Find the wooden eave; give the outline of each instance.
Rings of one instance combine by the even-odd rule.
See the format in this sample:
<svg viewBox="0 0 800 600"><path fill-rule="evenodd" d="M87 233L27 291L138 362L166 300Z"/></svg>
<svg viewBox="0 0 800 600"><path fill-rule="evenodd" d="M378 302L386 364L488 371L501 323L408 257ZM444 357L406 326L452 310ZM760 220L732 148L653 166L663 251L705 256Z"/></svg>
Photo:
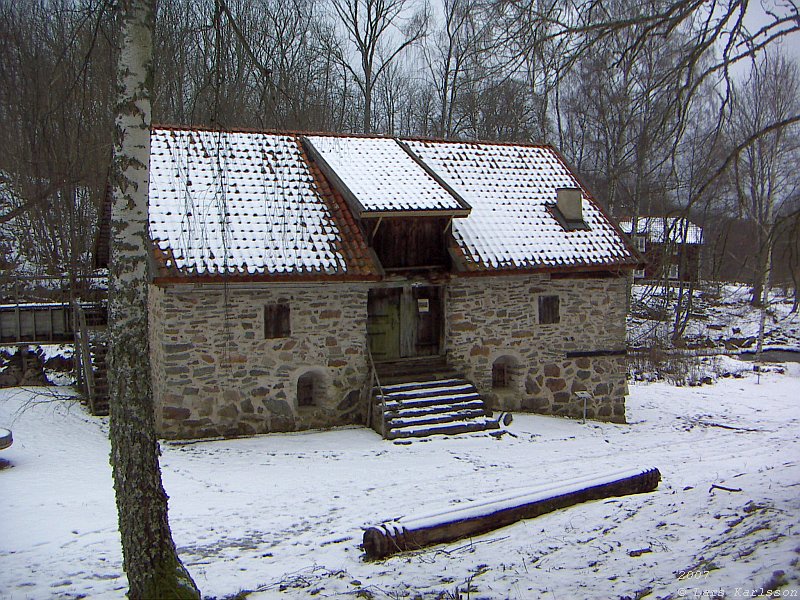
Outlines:
<svg viewBox="0 0 800 600"><path fill-rule="evenodd" d="M357 216L362 219L381 218L398 218L421 217L433 217L458 218L470 216L471 208L469 209L406 209L387 211L365 210Z"/></svg>
<svg viewBox="0 0 800 600"><path fill-rule="evenodd" d="M195 284L220 284L271 283L322 283L345 282L376 282L382 279L381 275L306 273L298 272L282 274L269 273L259 274L201 274L163 275L154 277L152 283L161 287L169 285L180 284L190 285Z"/></svg>
<svg viewBox="0 0 800 600"><path fill-rule="evenodd" d="M625 276L626 272L635 268L636 264L609 264L607 265L584 265L529 267L512 267L484 268L476 270L461 271L453 274L462 277L510 276L545 274L560 278L579 277L583 274L590 273L594 275L605 274L610 277L620 277Z"/></svg>

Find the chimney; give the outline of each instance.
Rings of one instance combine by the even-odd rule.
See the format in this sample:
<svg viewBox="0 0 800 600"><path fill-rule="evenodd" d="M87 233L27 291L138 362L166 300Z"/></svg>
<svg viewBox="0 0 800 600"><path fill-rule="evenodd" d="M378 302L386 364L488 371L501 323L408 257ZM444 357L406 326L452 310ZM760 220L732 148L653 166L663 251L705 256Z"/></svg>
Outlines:
<svg viewBox="0 0 800 600"><path fill-rule="evenodd" d="M567 222L583 222L582 207L582 191L578 188L557 188L557 207Z"/></svg>

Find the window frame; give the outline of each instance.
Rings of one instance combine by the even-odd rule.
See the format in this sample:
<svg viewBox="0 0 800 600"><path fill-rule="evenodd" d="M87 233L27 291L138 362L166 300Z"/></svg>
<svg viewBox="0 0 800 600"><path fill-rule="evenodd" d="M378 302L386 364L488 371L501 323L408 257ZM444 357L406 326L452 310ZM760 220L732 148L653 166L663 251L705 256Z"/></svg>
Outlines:
<svg viewBox="0 0 800 600"><path fill-rule="evenodd" d="M297 399L297 408L303 408L314 407L318 405L317 398L320 391L319 375L310 370L298 377L296 388ZM306 390L310 392L308 395L305 394ZM301 390L305 393L301 396Z"/></svg>
<svg viewBox="0 0 800 600"><path fill-rule="evenodd" d="M538 296L537 305L537 321L539 325L552 325L561 323L561 317L560 296L557 294L543 294ZM553 306L548 307L547 303L553 303Z"/></svg>
<svg viewBox="0 0 800 600"><path fill-rule="evenodd" d="M668 279L673 280L680 280L680 272L679 265L673 263L669 265L668 270Z"/></svg>
<svg viewBox="0 0 800 600"><path fill-rule="evenodd" d="M263 316L264 339L279 339L291 337L291 309L288 302L278 302L264 305Z"/></svg>
<svg viewBox="0 0 800 600"><path fill-rule="evenodd" d="M502 390L509 389L511 381L510 366L507 362L499 362L495 361L492 365L492 390Z"/></svg>

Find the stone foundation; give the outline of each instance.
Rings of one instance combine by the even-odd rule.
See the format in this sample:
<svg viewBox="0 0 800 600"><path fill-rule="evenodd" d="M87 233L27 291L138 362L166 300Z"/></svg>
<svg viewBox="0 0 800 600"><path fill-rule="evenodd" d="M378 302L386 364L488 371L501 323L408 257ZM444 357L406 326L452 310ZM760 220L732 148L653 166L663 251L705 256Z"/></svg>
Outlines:
<svg viewBox="0 0 800 600"><path fill-rule="evenodd" d="M367 287L351 284L328 283L324 285L293 286L274 284L255 290L178 287L150 287L150 328L154 392L158 433L165 438L185 438L240 435L328 427L365 421L365 406L361 399L361 392L368 375L366 352ZM264 306L282 303L290 305L290 333L287 337L265 339ZM298 378L309 372L313 373L314 384L313 406L298 406Z"/></svg>
<svg viewBox="0 0 800 600"><path fill-rule="evenodd" d="M448 289L447 347L449 362L474 382L493 410L524 411L579 418L583 416L584 402L576 394L579 390L591 393L586 412L588 418L625 423L626 368L623 350L625 346L625 280L621 278L550 279L546 276L506 276L459 279L453 282ZM540 295L558 295L561 319L556 324L539 324L538 299ZM492 366L498 359L509 364L506 387L493 386Z"/></svg>

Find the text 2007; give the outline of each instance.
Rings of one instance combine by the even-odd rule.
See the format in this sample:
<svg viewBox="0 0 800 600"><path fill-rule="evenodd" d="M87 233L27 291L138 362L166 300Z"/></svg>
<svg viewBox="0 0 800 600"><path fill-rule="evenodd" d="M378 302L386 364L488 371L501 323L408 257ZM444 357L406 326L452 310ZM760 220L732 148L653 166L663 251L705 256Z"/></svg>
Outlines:
<svg viewBox="0 0 800 600"><path fill-rule="evenodd" d="M680 581L692 579L699 579L708 578L710 571L708 570L690 570L686 571L678 571L678 575L677 579Z"/></svg>

